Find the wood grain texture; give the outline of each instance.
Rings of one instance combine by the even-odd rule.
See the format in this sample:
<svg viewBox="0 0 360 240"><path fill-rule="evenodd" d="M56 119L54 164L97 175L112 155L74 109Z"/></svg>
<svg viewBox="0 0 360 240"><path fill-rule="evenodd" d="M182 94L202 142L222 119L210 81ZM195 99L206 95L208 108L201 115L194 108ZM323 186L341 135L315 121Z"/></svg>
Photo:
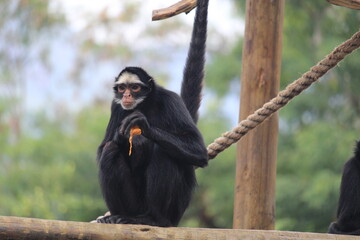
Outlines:
<svg viewBox="0 0 360 240"><path fill-rule="evenodd" d="M65 221L46 220L30 218L10 217L0 216L0 239L7 239L18 240L29 239L66 240L70 239L75 240L106 240L118 239L125 240L148 240L152 239L191 240L247 240L336 240L352 240L359 239L359 237L328 234L308 233L276 231L247 230L233 229L215 229L193 228L167 228L153 227L141 225L124 225L120 224L116 225Z"/></svg>
<svg viewBox="0 0 360 240"><path fill-rule="evenodd" d="M341 6L354 9L360 10L360 0L327 0L328 2L332 4Z"/></svg>
<svg viewBox="0 0 360 240"><path fill-rule="evenodd" d="M182 0L169 7L161 9L155 10L153 10L152 15L152 21L166 19L184 12L187 13L189 12L196 7L197 3L197 0Z"/></svg>
<svg viewBox="0 0 360 240"><path fill-rule="evenodd" d="M283 14L284 10L284 0L247 0L246 5L246 19L242 61L240 112L239 121L244 119L265 103L278 94L280 82L282 39ZM233 227L244 229L262 229L267 230L274 229L275 223L275 188L278 133L278 118L276 113L273 116L238 142L234 210L234 216Z"/></svg>

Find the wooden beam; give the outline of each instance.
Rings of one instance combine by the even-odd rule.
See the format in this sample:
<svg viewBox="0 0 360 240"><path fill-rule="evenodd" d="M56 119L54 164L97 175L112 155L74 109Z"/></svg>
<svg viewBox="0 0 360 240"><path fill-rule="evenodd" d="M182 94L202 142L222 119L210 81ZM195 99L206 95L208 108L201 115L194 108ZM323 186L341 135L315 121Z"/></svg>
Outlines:
<svg viewBox="0 0 360 240"><path fill-rule="evenodd" d="M197 0L183 0L169 7L161 9L155 10L153 10L152 15L152 21L166 19L184 12L187 13L189 12L196 7L197 3Z"/></svg>
<svg viewBox="0 0 360 240"><path fill-rule="evenodd" d="M286 240L351 240L359 239L359 237L351 236L327 234L274 231L246 230L232 229L214 229L192 228L167 228L153 227L142 225L128 225L116 224L118 225L78 222L64 221L46 220L30 218L10 217L0 216L0 239L10 239L15 240L30 239L65 240L69 239L76 240L83 240L87 239L98 240L109 240L113 239L132 240L170 239L189 240L196 240L201 239L214 240L218 239L229 240L237 239L238 240L271 240L275 239Z"/></svg>
<svg viewBox="0 0 360 240"><path fill-rule="evenodd" d="M240 114L239 119L242 120L259 108L265 103L277 95L280 84L283 16L284 8L284 0L247 0L246 5L246 16L245 31L242 60ZM270 230L275 228L275 188L278 133L278 118L276 113L273 116L238 142L237 153L236 176L233 228L246 229L259 229Z"/></svg>
<svg viewBox="0 0 360 240"><path fill-rule="evenodd" d="M354 9L360 10L360 0L327 0L328 2L332 4L341 6Z"/></svg>

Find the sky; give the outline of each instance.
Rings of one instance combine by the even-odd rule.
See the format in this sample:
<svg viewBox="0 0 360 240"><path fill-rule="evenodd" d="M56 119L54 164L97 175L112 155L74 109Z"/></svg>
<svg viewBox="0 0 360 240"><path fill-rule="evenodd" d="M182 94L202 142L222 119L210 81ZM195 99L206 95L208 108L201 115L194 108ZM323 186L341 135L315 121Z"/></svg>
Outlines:
<svg viewBox="0 0 360 240"><path fill-rule="evenodd" d="M36 64L36 60L28 69L28 76L34 76L27 88L27 95L26 108L32 111L44 108L44 103L58 105L69 105L72 110L79 110L87 103L94 100L106 84L111 84L114 77L120 69L114 69L113 64L100 64L85 73L82 77L92 84L86 84L86 89L80 92L68 85L63 80L66 72L70 70L76 58L77 48L75 36L83 31L91 20L96 18L105 8L109 16L117 16L123 9L126 2L138 3L141 13L133 24L121 26L123 39L141 48L156 45L153 39L141 39L141 33L150 27L160 23L151 21L153 10L167 7L177 2L177 0L172 1L154 0L149 1L127 0L108 0L96 1L74 0L70 1L62 0L53 0L49 11L61 11L65 14L68 29L64 29L63 33L57 40L52 42L50 58L53 66L50 71L46 71ZM216 34L208 34L208 49L224 48L223 43L217 40L219 36L229 42L236 41L243 32L243 24L234 9L232 0L212 0L209 4L208 27L210 31L216 32ZM190 32L190 30L182 35L177 35L169 44L176 44L183 45L183 51L173 54L174 55L165 67L168 69L170 80L167 88L179 93L180 85L179 78L182 74L183 65L185 61ZM238 112L238 94L228 96L225 111L237 122L237 115L234 111ZM111 34L100 28L93 32L93 37L100 43L117 40L119 36L112 38ZM181 14L175 17L186 23L190 28L193 22L195 10L188 14ZM205 104L211 96L205 92L203 100ZM138 62L128 62L127 65L138 65ZM159 41L158 44L165 48L164 42ZM110 82L104 84L104 80ZM172 21L169 19L161 21Z"/></svg>
<svg viewBox="0 0 360 240"><path fill-rule="evenodd" d="M152 11L155 10L167 7L177 2L178 0L167 1L161 0L151 0L147 1L131 0L110 0L94 1L74 0L70 1L62 0L56 0L55 3L60 5L64 10L73 30L78 31L86 26L86 16L96 14L103 9L107 8L108 13L111 15L117 15L122 9L123 4L127 2L138 2L141 10L141 16L139 16L137 23L140 25L131 29L135 32L141 30L145 23L151 23ZM243 28L238 24L239 20L233 7L233 0L218 0L216 1L210 1L209 6L209 14L208 18L209 26L213 26L224 35L228 37L232 37L236 34L243 32ZM180 17L189 24L192 24L194 12L193 10L189 15L193 17L188 17L184 14L181 14ZM54 7L57 8L56 4Z"/></svg>

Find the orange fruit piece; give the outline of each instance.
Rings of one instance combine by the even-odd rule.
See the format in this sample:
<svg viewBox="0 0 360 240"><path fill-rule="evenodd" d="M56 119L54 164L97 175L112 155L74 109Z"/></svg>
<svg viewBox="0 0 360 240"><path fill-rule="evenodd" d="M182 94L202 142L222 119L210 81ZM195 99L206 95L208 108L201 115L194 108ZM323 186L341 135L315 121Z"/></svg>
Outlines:
<svg viewBox="0 0 360 240"><path fill-rule="evenodd" d="M142 133L141 129L137 126L135 126L131 128L130 131L129 144L130 142L129 157L132 153L132 140L134 135L141 135Z"/></svg>

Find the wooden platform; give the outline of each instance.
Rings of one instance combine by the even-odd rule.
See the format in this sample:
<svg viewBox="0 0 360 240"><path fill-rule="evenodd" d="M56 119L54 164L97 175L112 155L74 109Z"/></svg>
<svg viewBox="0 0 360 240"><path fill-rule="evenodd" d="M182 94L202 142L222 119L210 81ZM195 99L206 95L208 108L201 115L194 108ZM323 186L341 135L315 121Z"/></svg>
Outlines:
<svg viewBox="0 0 360 240"><path fill-rule="evenodd" d="M94 240L99 239L109 240L113 239L132 240L169 239L177 239L182 240L186 239L207 240L231 240L235 239L242 240L309 240L351 240L360 239L360 237L328 234L279 231L243 230L231 229L216 229L194 228L166 228L152 227L141 225L114 225L91 223L64 221L46 220L31 218L10 217L0 216L0 239L55 239L59 240L64 239L90 239Z"/></svg>

